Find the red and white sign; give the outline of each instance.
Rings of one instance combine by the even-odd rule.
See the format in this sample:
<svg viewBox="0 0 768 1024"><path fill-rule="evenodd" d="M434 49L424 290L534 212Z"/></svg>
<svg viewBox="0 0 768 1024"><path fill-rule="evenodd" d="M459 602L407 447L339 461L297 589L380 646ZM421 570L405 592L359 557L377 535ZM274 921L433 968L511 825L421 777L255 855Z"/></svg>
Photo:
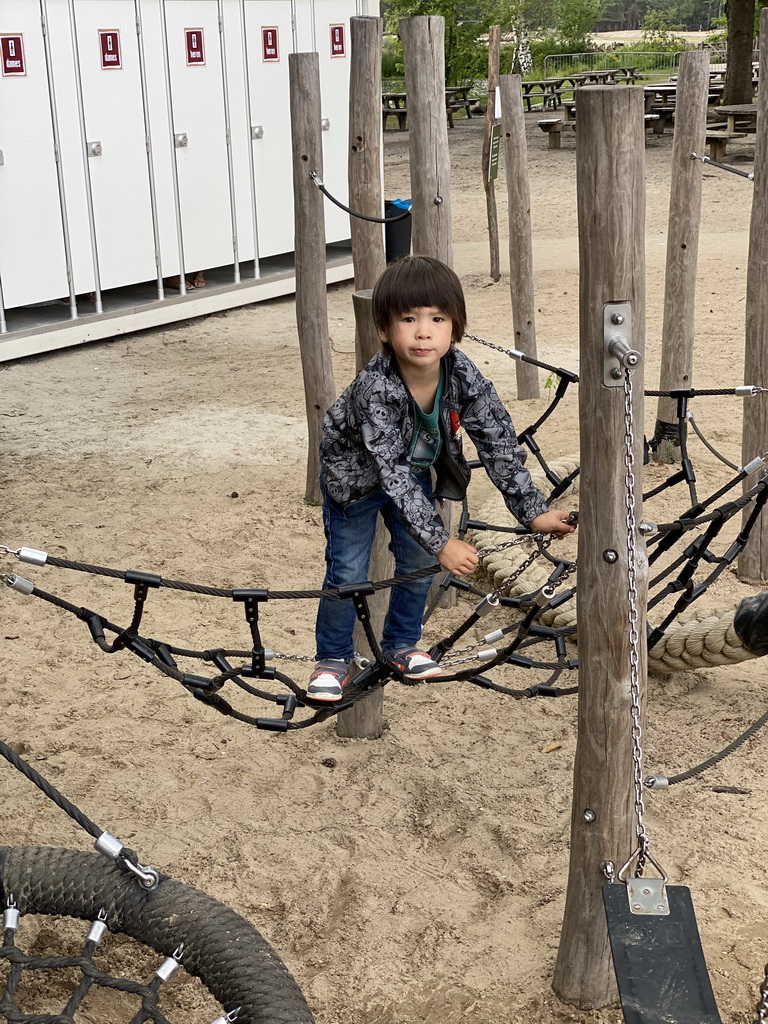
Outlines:
<svg viewBox="0 0 768 1024"><path fill-rule="evenodd" d="M330 53L331 57L342 57L346 56L345 38L345 24L336 24L330 26Z"/></svg>
<svg viewBox="0 0 768 1024"><path fill-rule="evenodd" d="M186 64L190 66L205 65L203 30L199 28L194 29L185 29L186 59Z"/></svg>
<svg viewBox="0 0 768 1024"><path fill-rule="evenodd" d="M23 35L1 35L0 40L0 52L2 56L2 76L25 76L26 72L23 47Z"/></svg>
<svg viewBox="0 0 768 1024"><path fill-rule="evenodd" d="M122 68L121 57L119 30L99 30L99 34L101 58L101 67L103 70L118 69Z"/></svg>
<svg viewBox="0 0 768 1024"><path fill-rule="evenodd" d="M276 62L280 60L279 51L279 39L277 27L262 27L262 58L265 63L269 61Z"/></svg>

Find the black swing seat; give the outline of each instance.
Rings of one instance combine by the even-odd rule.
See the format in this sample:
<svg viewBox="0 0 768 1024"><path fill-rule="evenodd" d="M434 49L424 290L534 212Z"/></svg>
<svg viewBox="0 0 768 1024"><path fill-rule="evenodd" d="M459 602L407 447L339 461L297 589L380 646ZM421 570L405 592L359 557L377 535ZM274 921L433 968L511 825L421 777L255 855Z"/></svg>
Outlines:
<svg viewBox="0 0 768 1024"><path fill-rule="evenodd" d="M689 889L682 886L666 886L669 915L637 914L630 910L626 884L608 883L602 887L614 966L625 1024L722 1024L708 974Z"/></svg>

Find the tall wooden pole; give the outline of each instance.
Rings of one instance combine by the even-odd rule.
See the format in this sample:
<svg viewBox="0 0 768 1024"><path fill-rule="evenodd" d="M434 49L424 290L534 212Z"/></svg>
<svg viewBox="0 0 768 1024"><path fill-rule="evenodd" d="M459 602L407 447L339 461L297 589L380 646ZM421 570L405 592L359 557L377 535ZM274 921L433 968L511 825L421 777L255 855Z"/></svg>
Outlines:
<svg viewBox="0 0 768 1024"><path fill-rule="evenodd" d="M323 169L322 156L319 58L317 53L291 53L289 57L290 109L292 139L295 237L296 303L297 328L300 345L308 429L307 473L305 499L314 505L321 502L319 483L319 451L324 413L336 398L333 374L327 312L324 198L309 176L313 170L322 180Z"/></svg>
<svg viewBox="0 0 768 1024"><path fill-rule="evenodd" d="M439 16L419 16L401 19L399 29L403 47L406 91L408 100L409 148L412 207L412 250L414 254L431 256L451 265L453 261L451 229L451 168L448 142L445 100L444 19Z"/></svg>
<svg viewBox="0 0 768 1024"><path fill-rule="evenodd" d="M448 141L445 99L444 20L441 16L419 16L400 19L399 29L403 47L406 89L408 100L410 177L412 202L412 250L414 254L432 256L451 266L453 261L451 206L451 168ZM445 528L450 534L453 524L453 510L450 501L442 512ZM444 594L440 604L446 606L455 604L455 590L451 587ZM437 591L438 579L429 593L433 596Z"/></svg>
<svg viewBox="0 0 768 1024"><path fill-rule="evenodd" d="M379 739L383 731L383 688L379 688L338 715L336 728L338 736L357 739ZM380 348L380 341L372 318L372 288L353 292L353 302L356 324L356 363L359 372ZM394 560L388 548L389 534L379 516L369 567L369 578L374 581L394 576ZM370 613L370 625L377 637L381 635L391 590L380 591L368 598ZM358 621L355 627L354 636L355 649L362 652L368 657L372 656L363 628Z"/></svg>
<svg viewBox="0 0 768 1024"><path fill-rule="evenodd" d="M661 391L692 387L695 326L695 294L699 235L701 215L702 165L690 157L692 153L702 154L705 144L709 73L709 53L704 51L690 51L682 54L679 67L672 159L660 382ZM658 401L657 420L651 445L658 463L672 462L682 440L676 418L677 404L675 399L661 397Z"/></svg>
<svg viewBox="0 0 768 1024"><path fill-rule="evenodd" d="M537 354L535 324L532 241L527 152L522 96L521 75L507 75L500 78L508 200L510 287L514 334L514 348L535 358ZM538 368L530 364L516 361L516 376L519 399L540 398Z"/></svg>
<svg viewBox="0 0 768 1024"><path fill-rule="evenodd" d="M351 57L350 62L348 171L350 208L370 217L381 218L383 207L381 165L382 157L381 62L383 23L382 18L355 16L350 19ZM383 225L351 216L350 223L355 289L371 289L385 268Z"/></svg>
<svg viewBox="0 0 768 1024"><path fill-rule="evenodd" d="M760 58L761 76L759 82L757 128L754 165L754 189L751 215L746 297L746 335L744 383L764 387L768 386L768 81L765 76L768 65L768 8L762 8L760 25ZM744 411L742 460L744 464L768 449L768 395L762 394L744 400ZM738 562L740 577L762 582L768 580L768 520L764 509ZM746 508L745 519L749 512Z"/></svg>
<svg viewBox="0 0 768 1024"><path fill-rule="evenodd" d="M382 154L381 80L382 19L370 17L353 17L350 21L351 32L349 168L350 208L373 217L382 216L381 166ZM356 371L360 371L381 347L372 316L372 287L386 267L382 225L352 217L350 221L356 292L352 296L355 319ZM337 735L349 738L374 739L381 737L383 729L383 689L378 689L337 717ZM369 566L369 579L378 580L392 575L393 561L388 549L388 532L379 518ZM380 591L369 598L370 622L375 633L380 637L390 591ZM371 657L364 631L358 622L354 634L355 649Z"/></svg>
<svg viewBox="0 0 768 1024"><path fill-rule="evenodd" d="M496 123L496 96L499 79L500 49L500 25L494 25L489 28L488 57L488 80L486 116L482 152L482 178L485 189L490 253L490 277L495 282L500 281L500 259L499 234L495 187L495 180L489 178L489 168L491 155L493 128Z"/></svg>
<svg viewBox="0 0 768 1024"><path fill-rule="evenodd" d="M610 303L626 303L630 311L621 329L642 359L632 375L632 452L637 523L642 517L644 307L645 303L644 252L645 206L643 88L594 87L580 89L577 143L577 191L580 262L580 372L581 498L578 554L579 690L578 733L574 778L570 867L564 920L553 985L559 999L583 1008L603 1007L617 998L602 897L602 863L608 859L621 867L633 852L634 796L630 701L630 640L628 586L628 551L625 392L620 373L619 386L604 386L605 333L617 329L610 323ZM645 625L647 566L644 544L635 530L639 697L642 706L646 674Z"/></svg>

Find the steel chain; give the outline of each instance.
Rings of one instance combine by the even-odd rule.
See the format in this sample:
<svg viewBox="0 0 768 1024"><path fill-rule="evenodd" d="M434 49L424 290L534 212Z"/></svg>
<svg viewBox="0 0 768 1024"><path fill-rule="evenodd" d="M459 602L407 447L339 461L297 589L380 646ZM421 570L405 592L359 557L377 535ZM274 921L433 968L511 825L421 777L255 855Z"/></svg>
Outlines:
<svg viewBox="0 0 768 1024"><path fill-rule="evenodd" d="M633 407L633 389L630 370L626 369L624 384L624 397L625 489L627 564L627 587L630 655L630 692L632 727L632 752L636 823L638 843L637 876L642 876L649 840L644 822L643 777L643 758L640 693L639 651L637 570L635 499Z"/></svg>
<svg viewBox="0 0 768 1024"><path fill-rule="evenodd" d="M552 537L540 538L537 543L537 548L508 576L488 596L489 600L494 601L519 578L552 542Z"/></svg>

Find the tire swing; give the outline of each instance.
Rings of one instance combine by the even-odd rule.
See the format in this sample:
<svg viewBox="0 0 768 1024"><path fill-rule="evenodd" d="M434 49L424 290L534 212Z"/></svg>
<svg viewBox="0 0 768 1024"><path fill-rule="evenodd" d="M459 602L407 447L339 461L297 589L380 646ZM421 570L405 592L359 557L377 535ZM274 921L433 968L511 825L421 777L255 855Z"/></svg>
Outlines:
<svg viewBox="0 0 768 1024"><path fill-rule="evenodd" d="M209 895L138 863L135 854L106 832L101 831L2 742L0 752L96 838L98 854L58 848L0 846L0 904L3 910L3 933L0 948L0 1020L15 1024L73 1024L90 990L97 987L116 990L134 997L140 1008L129 1018L130 1024L173 1024L159 1007L160 989L181 966L202 983L225 1011L212 1024L313 1024L314 1018L296 982L268 942L245 919ZM92 922L80 955L38 956L24 952L16 942L23 915L58 915ZM94 958L107 930L127 936L166 958L147 984L109 975ZM32 994L21 978L44 970L48 982L51 970L65 970L67 985L75 968L81 976L60 1012L52 1014L26 1012L17 1004Z"/></svg>

